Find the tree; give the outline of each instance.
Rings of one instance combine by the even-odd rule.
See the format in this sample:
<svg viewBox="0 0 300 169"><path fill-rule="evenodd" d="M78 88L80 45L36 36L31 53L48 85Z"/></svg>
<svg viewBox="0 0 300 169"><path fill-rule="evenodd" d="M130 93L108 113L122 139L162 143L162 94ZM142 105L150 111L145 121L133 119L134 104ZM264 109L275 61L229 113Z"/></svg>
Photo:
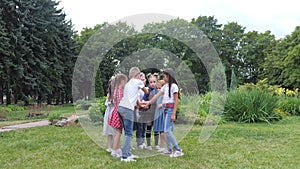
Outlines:
<svg viewBox="0 0 300 169"><path fill-rule="evenodd" d="M72 63L72 59L74 47L74 41L70 38L73 34L71 23L65 20L65 14L63 14L61 9L56 9L57 2L50 0L4 0L0 2L2 20L4 23L4 30L7 30L7 35L2 37L7 38L9 47L4 60L2 74L0 78L5 80L2 83L2 90L7 97L7 105L12 102L11 95L16 103L20 100L23 100L25 104L29 103L28 97L35 97L39 103L43 101L57 99L63 94L71 91L63 91L71 88L65 83L66 81L70 86Z"/></svg>
<svg viewBox="0 0 300 169"><path fill-rule="evenodd" d="M259 74L263 71L263 63L267 55L276 43L275 37L273 34L272 36L270 31L266 31L265 33L259 33L256 31L252 31L244 34L243 38L242 38L240 46L241 46L241 51L238 58L241 62L241 66L240 64L238 68L237 66L237 71L239 74L239 78L242 83L254 83L258 82L259 78Z"/></svg>
<svg viewBox="0 0 300 169"><path fill-rule="evenodd" d="M300 77L299 74L300 66L299 68L300 62L300 49L299 45L300 39L300 27L297 26L291 35L287 35L284 39L280 39L276 45L272 50L267 56L264 63L264 71L261 75L269 79L270 84L275 85L279 85L290 89L299 88L299 81Z"/></svg>
<svg viewBox="0 0 300 169"><path fill-rule="evenodd" d="M242 38L244 34L245 27L243 27L237 23L235 22L231 22L226 24L225 24L222 31L222 38L220 42L220 48L218 49L219 53L219 55L225 67L225 71L227 79L227 86L230 86L231 69L233 68L237 71L241 66L243 64L240 58L241 50L241 44ZM241 74L237 74L237 78L239 79Z"/></svg>

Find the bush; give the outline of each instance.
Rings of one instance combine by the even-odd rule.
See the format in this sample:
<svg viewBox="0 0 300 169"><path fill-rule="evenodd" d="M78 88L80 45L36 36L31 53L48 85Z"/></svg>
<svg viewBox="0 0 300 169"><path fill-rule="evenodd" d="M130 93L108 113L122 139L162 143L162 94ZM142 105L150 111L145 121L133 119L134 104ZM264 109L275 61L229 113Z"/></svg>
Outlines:
<svg viewBox="0 0 300 169"><path fill-rule="evenodd" d="M50 115L49 113L48 119L51 123L53 120L60 120L61 118L61 113L51 113Z"/></svg>
<svg viewBox="0 0 300 169"><path fill-rule="evenodd" d="M228 93L223 116L227 121L245 122L249 123L254 122L269 122L282 119L282 115L275 110L277 99L278 98L266 92L259 90L243 91L235 90L237 91L232 91Z"/></svg>
<svg viewBox="0 0 300 169"><path fill-rule="evenodd" d="M88 112L91 122L95 123L96 124L101 124L101 123L103 120L103 114L101 112L100 108L100 104L98 103L92 103L88 110Z"/></svg>
<svg viewBox="0 0 300 169"><path fill-rule="evenodd" d="M208 115L210 107L211 98L211 94L210 92L208 93L204 94L206 95L201 95L199 100L200 102L200 106L198 112L198 117L196 119L195 124L202 125L203 125Z"/></svg>
<svg viewBox="0 0 300 169"><path fill-rule="evenodd" d="M97 102L99 105L100 111L103 116L104 116L106 108L107 108L105 104L106 99L105 95L104 97L102 97L98 99L97 98Z"/></svg>
<svg viewBox="0 0 300 169"><path fill-rule="evenodd" d="M75 108L77 109L84 110L88 110L91 105L91 102L88 100L80 99L82 100L77 100L74 104Z"/></svg>
<svg viewBox="0 0 300 169"><path fill-rule="evenodd" d="M285 97L287 98L283 98L278 101L278 107L285 113L291 115L300 115L300 100L299 98L291 97Z"/></svg>
<svg viewBox="0 0 300 169"><path fill-rule="evenodd" d="M4 106L0 107L0 110L3 111L9 112L16 111L24 111L26 108L24 106L10 105L6 105L8 106Z"/></svg>

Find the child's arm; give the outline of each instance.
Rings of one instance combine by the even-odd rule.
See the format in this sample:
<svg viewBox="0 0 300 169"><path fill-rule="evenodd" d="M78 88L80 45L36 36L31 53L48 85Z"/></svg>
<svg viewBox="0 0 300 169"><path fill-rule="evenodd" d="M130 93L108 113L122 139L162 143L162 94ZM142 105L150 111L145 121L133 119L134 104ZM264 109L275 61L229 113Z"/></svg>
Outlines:
<svg viewBox="0 0 300 169"><path fill-rule="evenodd" d="M147 88L146 87L142 87L144 88L141 88L145 94L148 94L149 92Z"/></svg>
<svg viewBox="0 0 300 169"><path fill-rule="evenodd" d="M176 113L178 105L178 92L177 92L175 93L174 94L174 106L173 111L171 117L171 121L175 122L176 120Z"/></svg>
<svg viewBox="0 0 300 169"><path fill-rule="evenodd" d="M146 106L150 106L148 105L155 103L153 102L157 101L158 97L163 95L165 93L161 91L160 91L153 97L152 98L150 101L147 101L145 102Z"/></svg>

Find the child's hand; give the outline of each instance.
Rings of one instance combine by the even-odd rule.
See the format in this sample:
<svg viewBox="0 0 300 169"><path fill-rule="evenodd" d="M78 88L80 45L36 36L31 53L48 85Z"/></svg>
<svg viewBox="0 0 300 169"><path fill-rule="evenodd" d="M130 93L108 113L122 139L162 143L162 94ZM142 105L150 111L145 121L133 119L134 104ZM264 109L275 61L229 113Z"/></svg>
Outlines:
<svg viewBox="0 0 300 169"><path fill-rule="evenodd" d="M171 121L174 122L176 121L176 116L173 112L171 116Z"/></svg>
<svg viewBox="0 0 300 169"><path fill-rule="evenodd" d="M162 104L158 104L157 107L158 109L163 107L163 105Z"/></svg>
<svg viewBox="0 0 300 169"><path fill-rule="evenodd" d="M150 101L145 101L142 103L146 106L144 107L149 107L150 105Z"/></svg>

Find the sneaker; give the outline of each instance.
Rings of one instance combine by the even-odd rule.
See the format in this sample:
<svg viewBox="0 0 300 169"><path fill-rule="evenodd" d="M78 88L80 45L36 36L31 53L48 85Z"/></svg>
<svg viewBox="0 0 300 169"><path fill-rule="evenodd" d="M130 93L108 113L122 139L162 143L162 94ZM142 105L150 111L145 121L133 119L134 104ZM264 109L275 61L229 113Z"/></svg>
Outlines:
<svg viewBox="0 0 300 169"><path fill-rule="evenodd" d="M144 143L140 145L138 145L138 149L144 149L146 147Z"/></svg>
<svg viewBox="0 0 300 169"><path fill-rule="evenodd" d="M115 158L119 158L123 155L121 155L113 151L112 153L111 151L111 156Z"/></svg>
<svg viewBox="0 0 300 169"><path fill-rule="evenodd" d="M115 151L113 149L111 153L111 154L114 158L118 158L122 157L122 151L123 150L119 149Z"/></svg>
<svg viewBox="0 0 300 169"><path fill-rule="evenodd" d="M161 149L160 148L160 146L156 145L155 148L157 150Z"/></svg>
<svg viewBox="0 0 300 169"><path fill-rule="evenodd" d="M136 160L132 158L125 158L127 159L121 158L121 161L124 162L136 162Z"/></svg>
<svg viewBox="0 0 300 169"><path fill-rule="evenodd" d="M132 155L127 158L129 158L136 159L134 158L139 158L139 156L135 155L132 154Z"/></svg>
<svg viewBox="0 0 300 169"><path fill-rule="evenodd" d="M165 148L160 148L156 151L159 152L169 151Z"/></svg>
<svg viewBox="0 0 300 169"><path fill-rule="evenodd" d="M146 148L145 146L145 149L152 150L152 147L151 146L147 146Z"/></svg>
<svg viewBox="0 0 300 169"><path fill-rule="evenodd" d="M183 150L177 150L173 152L170 156L171 157L177 157L182 156L185 154L181 151Z"/></svg>
<svg viewBox="0 0 300 169"><path fill-rule="evenodd" d="M172 151L165 149L160 152L163 154L172 154Z"/></svg>
<svg viewBox="0 0 300 169"><path fill-rule="evenodd" d="M107 148L106 151L108 152L112 152L112 149L111 148Z"/></svg>

